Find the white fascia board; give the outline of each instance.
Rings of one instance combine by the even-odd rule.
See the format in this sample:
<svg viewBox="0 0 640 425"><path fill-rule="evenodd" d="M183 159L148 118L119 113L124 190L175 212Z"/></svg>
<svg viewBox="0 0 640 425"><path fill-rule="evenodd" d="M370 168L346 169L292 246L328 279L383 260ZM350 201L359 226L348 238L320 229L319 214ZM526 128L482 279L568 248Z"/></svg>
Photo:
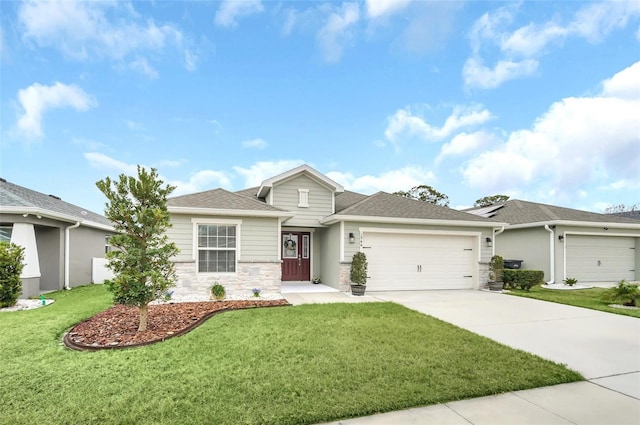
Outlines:
<svg viewBox="0 0 640 425"><path fill-rule="evenodd" d="M11 214L22 215L27 214L39 217L45 217L51 219L72 223L80 222L82 226L115 232L115 230L113 226L82 219L82 218L66 214L51 211L35 207L0 207L0 214Z"/></svg>
<svg viewBox="0 0 640 425"><path fill-rule="evenodd" d="M484 227L497 228L508 225L506 224L508 223L455 220L422 219L412 218L381 217L363 216L338 215L333 215L319 221L321 224L328 225L343 221L349 221L392 224L407 224L430 225L450 226L473 227Z"/></svg>
<svg viewBox="0 0 640 425"><path fill-rule="evenodd" d="M279 218L288 219L295 216L295 213L286 211L256 211L248 210L226 209L198 208L190 207L168 207L169 213L182 214L204 215L217 216L231 216L254 217Z"/></svg>
<svg viewBox="0 0 640 425"><path fill-rule="evenodd" d="M555 221L550 221L520 224L514 225L506 225L505 230L539 227L544 227L545 225L585 227L603 228L605 227L609 228L630 229L636 229L640 230L640 223L637 224L633 223L605 222L591 222L573 221L553 220Z"/></svg>

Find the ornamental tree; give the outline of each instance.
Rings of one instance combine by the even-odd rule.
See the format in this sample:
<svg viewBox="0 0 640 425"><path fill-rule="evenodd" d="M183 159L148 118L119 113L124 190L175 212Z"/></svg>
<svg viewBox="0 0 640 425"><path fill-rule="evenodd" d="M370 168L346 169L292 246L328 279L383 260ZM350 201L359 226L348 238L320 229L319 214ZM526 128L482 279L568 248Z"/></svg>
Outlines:
<svg viewBox="0 0 640 425"><path fill-rule="evenodd" d="M449 199L448 196L438 191L432 187L428 185L419 185L415 186L408 191L399 191L393 193L399 196L422 201L432 204L448 207L449 203Z"/></svg>
<svg viewBox="0 0 640 425"><path fill-rule="evenodd" d="M14 306L22 292L22 283L20 278L24 265L24 248L16 244L3 241L0 244L0 308L9 307Z"/></svg>
<svg viewBox="0 0 640 425"><path fill-rule="evenodd" d="M174 243L169 243L165 232L170 226L170 217L166 206L167 196L176 188L169 185L162 187L164 182L160 180L154 167L150 172L138 165L138 178L121 174L118 181L113 181L108 177L95 184L107 198L105 216L114 223L114 228L118 233L110 238L110 244L114 249L106 254L108 261L107 267L114 271L115 279L104 281L117 304L139 307L140 314L138 333L147 329L147 307L150 302L162 298L168 289L175 284L175 268L170 258L180 252Z"/></svg>

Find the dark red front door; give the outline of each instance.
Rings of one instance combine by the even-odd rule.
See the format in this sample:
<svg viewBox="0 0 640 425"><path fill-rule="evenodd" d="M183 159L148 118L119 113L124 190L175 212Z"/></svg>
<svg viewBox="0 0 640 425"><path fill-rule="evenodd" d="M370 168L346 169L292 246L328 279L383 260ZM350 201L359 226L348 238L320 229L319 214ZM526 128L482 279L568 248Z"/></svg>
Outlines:
<svg viewBox="0 0 640 425"><path fill-rule="evenodd" d="M281 236L282 270L282 281L310 281L310 233L306 232L288 232L284 231Z"/></svg>

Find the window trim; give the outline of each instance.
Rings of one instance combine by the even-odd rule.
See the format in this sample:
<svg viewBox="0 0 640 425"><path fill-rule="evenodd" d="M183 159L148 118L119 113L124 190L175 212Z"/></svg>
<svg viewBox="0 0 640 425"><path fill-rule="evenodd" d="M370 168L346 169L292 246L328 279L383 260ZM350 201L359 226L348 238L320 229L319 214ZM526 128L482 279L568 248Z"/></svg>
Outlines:
<svg viewBox="0 0 640 425"><path fill-rule="evenodd" d="M9 225L2 224L4 225L0 225L0 228L5 229L9 229L8 234L9 238L8 242L11 242L11 238L13 231L13 225L11 224L7 224Z"/></svg>
<svg viewBox="0 0 640 425"><path fill-rule="evenodd" d="M192 218L191 221L193 225L192 234L192 259L195 263L195 268L196 274L211 275L237 275L238 271L238 263L241 257L241 228L242 220L223 219L203 218ZM231 249L223 249L227 251L235 250L235 272L199 272L199 265L198 228L201 225L236 226L236 247Z"/></svg>

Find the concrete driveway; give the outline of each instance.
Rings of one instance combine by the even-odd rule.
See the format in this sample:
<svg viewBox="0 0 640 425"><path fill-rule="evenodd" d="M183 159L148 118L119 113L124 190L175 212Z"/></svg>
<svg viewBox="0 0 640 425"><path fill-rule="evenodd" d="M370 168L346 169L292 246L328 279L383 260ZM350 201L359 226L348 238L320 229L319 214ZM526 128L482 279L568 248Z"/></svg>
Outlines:
<svg viewBox="0 0 640 425"><path fill-rule="evenodd" d="M640 319L581 308L485 291L449 290L445 291L423 291L367 292L374 298L398 303L412 309L435 317L517 349L521 349L547 359L564 364L580 373L591 382L640 400Z"/></svg>

